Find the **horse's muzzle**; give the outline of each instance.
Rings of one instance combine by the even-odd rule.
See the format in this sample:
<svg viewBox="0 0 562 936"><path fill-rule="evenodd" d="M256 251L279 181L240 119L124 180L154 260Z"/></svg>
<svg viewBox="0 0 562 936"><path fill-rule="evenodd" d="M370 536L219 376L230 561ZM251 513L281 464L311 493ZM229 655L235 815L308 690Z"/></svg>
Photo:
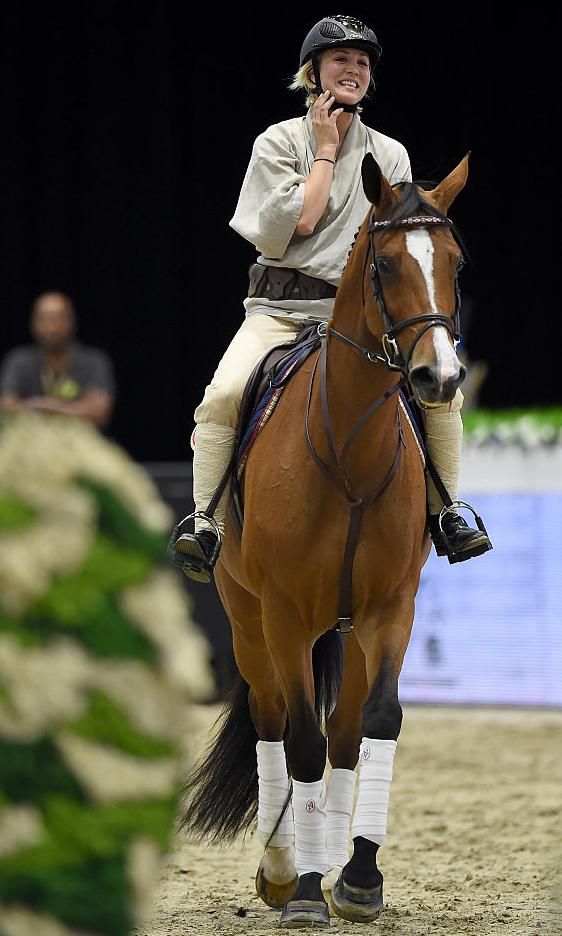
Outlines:
<svg viewBox="0 0 562 936"><path fill-rule="evenodd" d="M409 381L421 405L437 405L449 403L453 398L459 386L464 380L466 376L466 368L459 363L458 370L444 379L438 366L423 365L412 368L409 374Z"/></svg>

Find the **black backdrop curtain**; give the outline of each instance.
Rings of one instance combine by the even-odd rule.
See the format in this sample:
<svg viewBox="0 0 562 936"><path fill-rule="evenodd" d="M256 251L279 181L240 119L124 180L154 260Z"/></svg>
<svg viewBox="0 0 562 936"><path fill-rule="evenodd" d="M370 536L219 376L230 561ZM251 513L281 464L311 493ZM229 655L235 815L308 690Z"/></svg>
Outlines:
<svg viewBox="0 0 562 936"><path fill-rule="evenodd" d="M29 303L41 289L61 289L76 300L81 340L107 349L116 367L119 395L110 433L140 460L187 459L193 410L219 357L241 320L247 269L256 253L228 228L254 137L269 124L301 112L301 101L286 89L306 31L326 10L314 7L268 20L265 6L204 14L180 2L5 4L0 7L0 90L2 125L0 228L0 284L2 308L0 354L28 339ZM556 269L561 241L553 219L559 207L557 106L550 77L550 36L558 35L554 11L528 21L526 11L511 12L508 23L497 13L456 12L430 22L412 11L399 22L389 4L372 23L383 45L376 98L363 115L366 122L406 143L417 179L440 179L471 149L471 178L452 213L465 237L474 261L463 282L475 305L467 338L471 356L488 359L491 370L480 400L486 406L531 405L559 400L556 368L540 365L535 354L541 347L548 362L559 318ZM370 7L348 11L371 22Z"/></svg>

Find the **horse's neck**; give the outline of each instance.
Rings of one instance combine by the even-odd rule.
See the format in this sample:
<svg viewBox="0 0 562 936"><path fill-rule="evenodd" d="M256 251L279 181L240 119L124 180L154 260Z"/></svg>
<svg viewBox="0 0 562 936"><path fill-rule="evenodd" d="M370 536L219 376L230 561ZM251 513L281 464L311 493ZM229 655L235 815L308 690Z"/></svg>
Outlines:
<svg viewBox="0 0 562 936"><path fill-rule="evenodd" d="M338 436L348 434L357 420L365 413L374 402L395 384L398 378L395 372L390 372L382 365L368 361L360 352L338 338L330 336L327 353L328 390L330 406ZM396 400L393 396L389 401L383 404L374 417L370 432L385 434L392 421L392 413L395 409ZM361 336L353 335L334 324L336 329L363 347L369 347L361 340Z"/></svg>
<svg viewBox="0 0 562 936"><path fill-rule="evenodd" d="M336 452L340 455L356 424L378 398L397 381L396 374L388 371L381 365L371 363L351 346L332 335L328 340L327 355L327 389L329 416ZM397 396L393 394L368 420L358 433L348 450L344 463L345 468L357 489L372 488L377 476L378 466L386 463L381 453L393 453L397 436ZM328 455L325 433L318 430L326 423L321 400L321 377L319 374L315 384L312 413L315 437L323 454ZM363 346L367 338L358 328L353 332L343 322L334 323L334 328Z"/></svg>

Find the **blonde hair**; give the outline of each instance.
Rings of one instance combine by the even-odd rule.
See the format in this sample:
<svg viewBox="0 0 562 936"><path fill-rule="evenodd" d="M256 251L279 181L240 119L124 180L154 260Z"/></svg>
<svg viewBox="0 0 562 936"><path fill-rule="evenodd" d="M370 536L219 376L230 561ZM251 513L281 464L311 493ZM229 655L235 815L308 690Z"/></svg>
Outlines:
<svg viewBox="0 0 562 936"><path fill-rule="evenodd" d="M317 99L318 96L315 90L316 84L313 78L313 68L312 61L310 60L301 66L294 76L288 89L297 91L303 89L307 92L305 103L307 109L311 107Z"/></svg>
<svg viewBox="0 0 562 936"><path fill-rule="evenodd" d="M289 89L297 91L304 89L307 93L305 101L305 106L308 110L318 98L316 91L316 84L313 77L314 74L312 60L310 60L303 65L299 69L295 74L292 81L289 85ZM372 67L371 69L371 89L374 89L374 82L372 78ZM357 113L361 113L364 108L357 106ZM364 96L368 98L369 94Z"/></svg>

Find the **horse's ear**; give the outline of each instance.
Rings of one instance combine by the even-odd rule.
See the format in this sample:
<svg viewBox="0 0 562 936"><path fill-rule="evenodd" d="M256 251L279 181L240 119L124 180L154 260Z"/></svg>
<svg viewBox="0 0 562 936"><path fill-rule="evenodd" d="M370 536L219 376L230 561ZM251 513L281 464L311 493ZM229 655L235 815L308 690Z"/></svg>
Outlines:
<svg viewBox="0 0 562 936"><path fill-rule="evenodd" d="M450 174L443 179L435 189L424 194L431 197L431 201L440 209L443 214L447 214L448 209L461 190L464 188L468 175L468 166L470 153L467 154Z"/></svg>
<svg viewBox="0 0 562 936"><path fill-rule="evenodd" d="M394 200L392 189L389 183L382 173L380 167L371 153L367 153L364 157L362 163L362 178L365 195L374 206L381 211L386 207L390 208Z"/></svg>

